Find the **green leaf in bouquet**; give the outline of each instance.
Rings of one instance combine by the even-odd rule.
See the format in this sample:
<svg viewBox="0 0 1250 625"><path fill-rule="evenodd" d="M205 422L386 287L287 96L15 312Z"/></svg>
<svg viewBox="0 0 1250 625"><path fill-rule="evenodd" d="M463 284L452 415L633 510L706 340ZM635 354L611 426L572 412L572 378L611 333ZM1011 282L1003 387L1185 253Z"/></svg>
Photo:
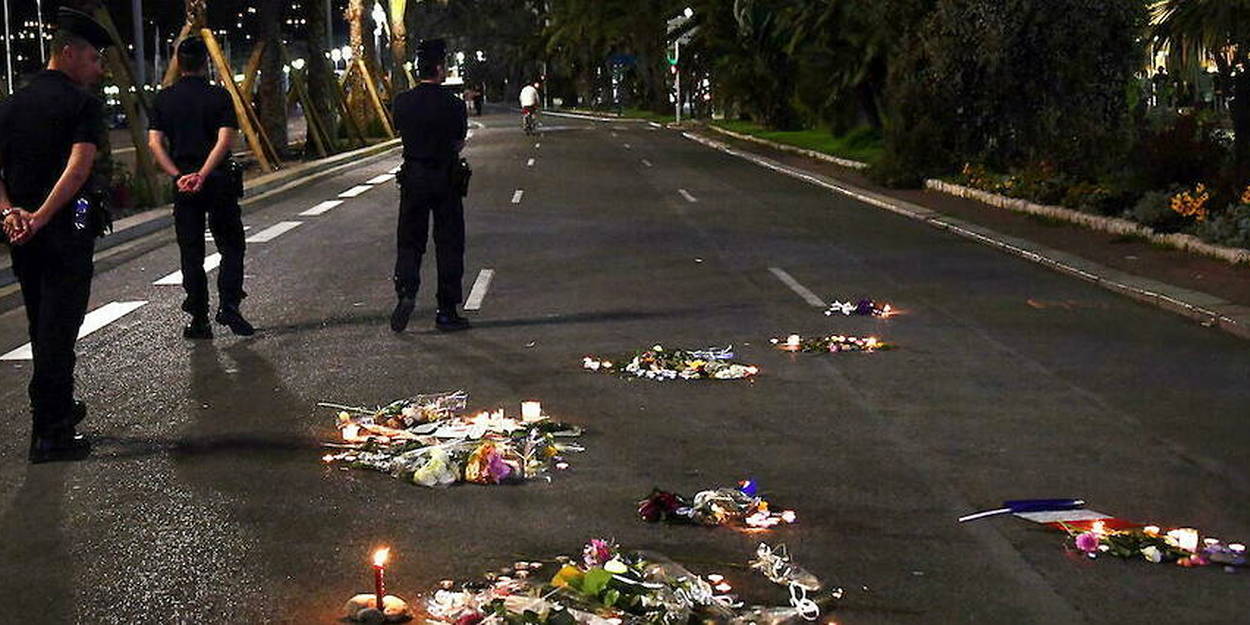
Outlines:
<svg viewBox="0 0 1250 625"><path fill-rule="evenodd" d="M599 596L605 589L612 578L612 574L601 567L597 567L587 571L582 581L580 591L587 595Z"/></svg>
<svg viewBox="0 0 1250 625"><path fill-rule="evenodd" d="M615 589L608 589L603 596L603 601L604 605L611 607L615 606L621 595L619 591Z"/></svg>

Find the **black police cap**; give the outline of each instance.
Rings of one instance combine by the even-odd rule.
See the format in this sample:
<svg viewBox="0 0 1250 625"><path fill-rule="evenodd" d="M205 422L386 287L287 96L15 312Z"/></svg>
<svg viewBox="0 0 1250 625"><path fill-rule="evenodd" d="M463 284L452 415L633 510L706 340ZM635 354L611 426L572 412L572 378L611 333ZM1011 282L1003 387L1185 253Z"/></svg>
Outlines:
<svg viewBox="0 0 1250 625"><path fill-rule="evenodd" d="M66 7L60 7L57 13L57 24L59 28L78 36L82 38L97 49L103 49L113 45L113 41L107 30L89 15L83 12Z"/></svg>
<svg viewBox="0 0 1250 625"><path fill-rule="evenodd" d="M201 58L207 57L208 53L208 49L203 39L199 37L187 37L178 45L177 54Z"/></svg>
<svg viewBox="0 0 1250 625"><path fill-rule="evenodd" d="M418 62L425 63L431 62L442 63L445 61L446 53L446 44L445 39L425 39L418 42L417 51Z"/></svg>

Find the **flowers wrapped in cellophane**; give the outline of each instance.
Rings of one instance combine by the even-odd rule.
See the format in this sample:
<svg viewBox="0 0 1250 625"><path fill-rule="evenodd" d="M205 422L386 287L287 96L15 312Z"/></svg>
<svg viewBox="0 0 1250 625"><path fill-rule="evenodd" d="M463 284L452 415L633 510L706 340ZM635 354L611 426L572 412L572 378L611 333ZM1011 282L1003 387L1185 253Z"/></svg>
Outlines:
<svg viewBox="0 0 1250 625"><path fill-rule="evenodd" d="M792 334L783 339L774 337L770 339L770 343L780 350L809 353L872 352L896 349L894 345L883 341L875 337L860 337L835 334L804 338L797 334Z"/></svg>
<svg viewBox="0 0 1250 625"><path fill-rule="evenodd" d="M520 561L504 572L487 574L485 581L462 583L444 581L426 604L427 623L447 625L692 625L700 622L721 625L789 625L818 618L840 595L840 591L813 600L804 595L797 600L793 588L789 606L744 606L723 576L714 573L702 577L662 554L645 550L625 551L609 540L591 539L579 558L557 557L554 574L544 571L546 565ZM814 593L820 590L820 582L813 577L804 581ZM779 578L778 584L790 588L790 579Z"/></svg>
<svg viewBox="0 0 1250 625"><path fill-rule="evenodd" d="M591 371L611 373L660 381L679 379L688 380L708 379L725 380L743 379L756 375L759 370L756 366L733 361L734 355L731 347L699 350L679 349L667 349L657 344L632 356L616 361L589 356L583 358L583 368Z"/></svg>
<svg viewBox="0 0 1250 625"><path fill-rule="evenodd" d="M326 445L341 451L323 456L325 462L388 473L397 478L427 487L447 486L459 482L486 484L518 483L530 479L549 477L550 469L566 469L565 454L583 450L573 439L581 435L581 428L552 420L538 409L538 414L514 418L506 416L502 409L466 414L467 394L462 391L421 395L373 409L327 404L322 405L339 409L337 423L343 441Z"/></svg>
<svg viewBox="0 0 1250 625"><path fill-rule="evenodd" d="M790 510L777 511L772 509L768 501L757 495L754 482L747 480L740 483L738 488L718 488L701 491L691 497L656 489L649 496L638 503L638 514L644 521L711 526L727 525L753 529L767 529L778 525L794 523L797 519L795 513Z"/></svg>

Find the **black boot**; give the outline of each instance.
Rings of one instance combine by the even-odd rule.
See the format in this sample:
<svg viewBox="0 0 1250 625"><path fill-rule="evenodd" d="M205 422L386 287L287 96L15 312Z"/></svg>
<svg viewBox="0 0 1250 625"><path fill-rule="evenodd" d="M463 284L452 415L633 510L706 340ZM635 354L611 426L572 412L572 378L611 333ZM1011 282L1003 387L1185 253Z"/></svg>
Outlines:
<svg viewBox="0 0 1250 625"><path fill-rule="evenodd" d="M217 313L215 319L217 323L228 326L235 335L242 336L250 336L255 334L255 328L244 318L236 305L227 305L220 308Z"/></svg>
<svg viewBox="0 0 1250 625"><path fill-rule="evenodd" d="M435 323L438 330L448 332L466 330L471 328L470 322L464 317L458 314L453 307L446 310L439 310L436 314Z"/></svg>
<svg viewBox="0 0 1250 625"><path fill-rule="evenodd" d="M35 464L50 462L82 460L90 455L92 447L91 443L84 435L78 434L71 428L41 435L32 434L29 456L30 463Z"/></svg>
<svg viewBox="0 0 1250 625"><path fill-rule="evenodd" d="M72 422L75 427L82 422L87 415L87 405L82 400L74 400L73 407L73 415Z"/></svg>
<svg viewBox="0 0 1250 625"><path fill-rule="evenodd" d="M202 316L198 315L193 317L190 323L184 327L183 334L184 338L189 339L212 339L213 335L212 328L206 315Z"/></svg>
<svg viewBox="0 0 1250 625"><path fill-rule="evenodd" d="M403 332L406 328L409 322L411 316L415 308L415 297L411 297L400 296L390 318L390 326L393 331L397 333Z"/></svg>

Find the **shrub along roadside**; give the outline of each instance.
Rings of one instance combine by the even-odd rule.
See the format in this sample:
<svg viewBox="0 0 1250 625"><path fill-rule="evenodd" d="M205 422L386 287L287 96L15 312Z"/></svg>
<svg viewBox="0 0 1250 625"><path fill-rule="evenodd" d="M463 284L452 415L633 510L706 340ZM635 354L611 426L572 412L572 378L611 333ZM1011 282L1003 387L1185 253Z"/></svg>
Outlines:
<svg viewBox="0 0 1250 625"><path fill-rule="evenodd" d="M715 120L710 124L735 132L749 135L783 144L811 150L837 157L870 163L874 162L882 156L883 150L882 140L880 132L866 126L857 128L842 136L835 136L827 129L812 129L793 131L782 131L770 130L757 123L743 120Z"/></svg>

